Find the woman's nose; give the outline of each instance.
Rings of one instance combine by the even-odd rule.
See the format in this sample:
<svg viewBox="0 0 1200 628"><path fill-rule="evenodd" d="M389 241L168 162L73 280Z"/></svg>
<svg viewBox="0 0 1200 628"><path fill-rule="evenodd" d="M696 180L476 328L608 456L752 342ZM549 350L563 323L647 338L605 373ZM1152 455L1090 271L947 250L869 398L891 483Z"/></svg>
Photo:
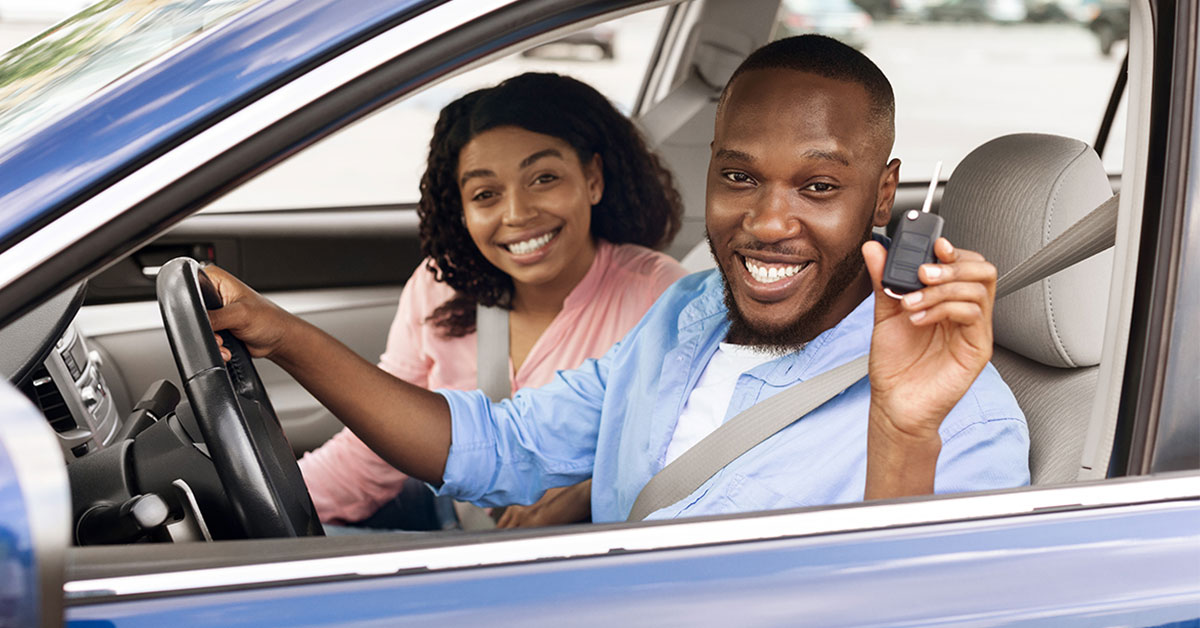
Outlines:
<svg viewBox="0 0 1200 628"><path fill-rule="evenodd" d="M504 223L511 226L525 224L536 216L538 212L523 194L508 194L502 217Z"/></svg>

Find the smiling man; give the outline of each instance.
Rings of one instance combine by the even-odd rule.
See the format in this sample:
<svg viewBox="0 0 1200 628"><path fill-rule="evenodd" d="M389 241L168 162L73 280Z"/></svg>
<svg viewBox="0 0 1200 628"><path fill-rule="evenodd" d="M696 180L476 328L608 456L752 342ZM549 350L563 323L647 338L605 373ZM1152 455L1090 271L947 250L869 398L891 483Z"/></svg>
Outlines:
<svg viewBox="0 0 1200 628"><path fill-rule="evenodd" d="M869 353L871 374L730 463L688 497L649 515L666 518L834 503L881 497L1011 487L1028 483L1028 432L1017 403L989 363L995 269L978 254L937 242L938 263L921 267L927 287L898 301L884 295L878 282L887 253L871 230L888 222L898 180L899 160L891 160L894 100L889 82L867 57L829 38L806 36L777 41L753 53L733 75L718 109L707 188L706 229L719 270L687 276L668 290L629 334L600 360L590 360L542 388L520 391L510 400L493 404L480 391L424 391L382 373L318 330L274 307L223 272L214 276L227 307L211 314L215 328L231 328L258 356L268 356L286 368L378 453L399 468L440 487L442 493L486 506L533 502L547 489L593 478L592 511L594 521L624 520L649 479L735 414L802 381Z"/></svg>

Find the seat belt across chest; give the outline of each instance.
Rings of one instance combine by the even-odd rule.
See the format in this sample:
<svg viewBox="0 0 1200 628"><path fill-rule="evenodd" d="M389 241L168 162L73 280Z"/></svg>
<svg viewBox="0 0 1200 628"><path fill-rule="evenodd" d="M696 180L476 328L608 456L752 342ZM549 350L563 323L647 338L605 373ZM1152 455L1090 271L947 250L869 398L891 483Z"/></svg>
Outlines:
<svg viewBox="0 0 1200 628"><path fill-rule="evenodd" d="M744 410L727 421L652 477L636 498L627 520L640 521L652 513L685 499L727 465L754 447L822 405L868 375L868 355L864 355L793 386ZM996 289L997 300L1105 250L1114 244L1119 196L1113 196L1078 221L1035 253L999 278Z"/></svg>

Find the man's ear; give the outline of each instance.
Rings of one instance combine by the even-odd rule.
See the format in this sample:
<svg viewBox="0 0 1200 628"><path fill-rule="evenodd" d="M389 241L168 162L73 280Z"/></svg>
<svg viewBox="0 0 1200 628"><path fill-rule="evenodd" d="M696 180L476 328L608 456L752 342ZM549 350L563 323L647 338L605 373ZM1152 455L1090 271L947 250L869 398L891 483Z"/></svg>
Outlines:
<svg viewBox="0 0 1200 628"><path fill-rule="evenodd" d="M897 189L900 165L900 159L892 159L886 166L880 177L876 204L873 219L873 225L877 227L885 227L889 223Z"/></svg>
<svg viewBox="0 0 1200 628"><path fill-rule="evenodd" d="M603 197L604 187L603 166L601 157L599 153L595 153L585 168L585 173L591 206L597 205Z"/></svg>

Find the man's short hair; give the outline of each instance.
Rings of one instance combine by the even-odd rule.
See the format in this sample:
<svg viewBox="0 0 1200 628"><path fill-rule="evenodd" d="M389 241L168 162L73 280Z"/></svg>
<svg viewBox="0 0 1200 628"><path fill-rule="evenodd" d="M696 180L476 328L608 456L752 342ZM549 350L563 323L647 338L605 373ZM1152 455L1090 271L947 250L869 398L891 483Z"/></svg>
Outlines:
<svg viewBox="0 0 1200 628"><path fill-rule="evenodd" d="M718 106L718 116L722 110L731 88L741 74L754 70L785 69L808 73L835 80L852 82L862 86L868 94L874 124L880 125L880 131L884 132L889 152L894 134L894 120L895 104L892 86L881 70L867 57L860 52L832 38L813 33L776 40L758 49L749 55L734 72L723 91Z"/></svg>

